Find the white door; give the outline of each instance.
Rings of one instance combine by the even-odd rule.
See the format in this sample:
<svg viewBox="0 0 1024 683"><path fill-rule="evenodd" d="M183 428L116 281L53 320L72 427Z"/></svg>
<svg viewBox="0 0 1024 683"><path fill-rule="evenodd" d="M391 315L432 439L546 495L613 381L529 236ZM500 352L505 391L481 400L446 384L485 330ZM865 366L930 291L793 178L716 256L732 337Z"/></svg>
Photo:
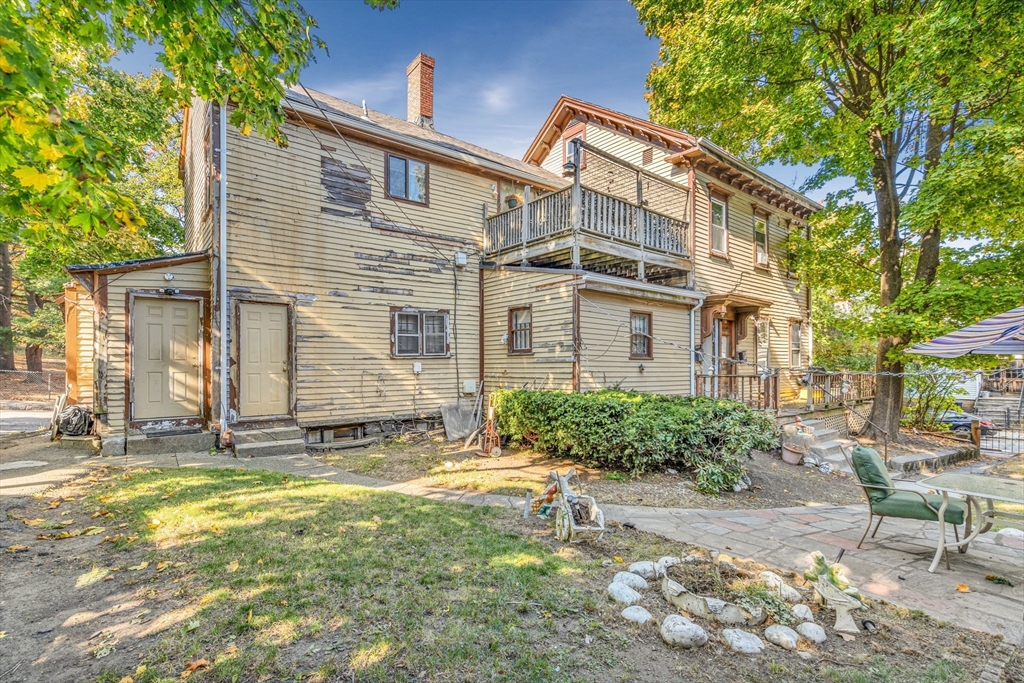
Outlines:
<svg viewBox="0 0 1024 683"><path fill-rule="evenodd" d="M288 359L288 308L282 305L242 303L239 309L239 357L239 416L244 417L287 415L290 411L290 371Z"/></svg>
<svg viewBox="0 0 1024 683"><path fill-rule="evenodd" d="M132 305L132 418L138 420L195 417L200 415L200 370L199 305L197 301L165 299L135 298Z"/></svg>

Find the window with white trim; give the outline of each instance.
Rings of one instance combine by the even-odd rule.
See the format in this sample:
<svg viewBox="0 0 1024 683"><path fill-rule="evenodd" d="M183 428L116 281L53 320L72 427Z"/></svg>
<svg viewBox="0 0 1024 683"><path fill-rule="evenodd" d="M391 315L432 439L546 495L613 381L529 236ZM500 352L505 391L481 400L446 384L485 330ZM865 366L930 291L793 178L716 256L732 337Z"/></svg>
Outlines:
<svg viewBox="0 0 1024 683"><path fill-rule="evenodd" d="M728 219L727 206L725 202L715 198L711 198L710 209L710 231L711 251L720 254L727 254L728 246Z"/></svg>
<svg viewBox="0 0 1024 683"><path fill-rule="evenodd" d="M768 232L767 219L760 216L755 216L754 223L755 266L763 268L768 268L769 261L768 254Z"/></svg>
<svg viewBox="0 0 1024 683"><path fill-rule="evenodd" d="M801 368L803 363L802 354L802 322L798 321L791 321L790 326L790 368Z"/></svg>
<svg viewBox="0 0 1024 683"><path fill-rule="evenodd" d="M448 312L441 310L393 309L391 313L391 355L397 357L444 357L449 355Z"/></svg>

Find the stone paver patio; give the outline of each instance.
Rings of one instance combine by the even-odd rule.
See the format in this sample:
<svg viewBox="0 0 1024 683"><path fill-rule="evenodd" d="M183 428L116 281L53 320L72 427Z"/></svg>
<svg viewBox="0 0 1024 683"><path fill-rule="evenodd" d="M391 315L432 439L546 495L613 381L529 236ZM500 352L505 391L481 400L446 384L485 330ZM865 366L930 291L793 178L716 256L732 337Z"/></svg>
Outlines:
<svg viewBox="0 0 1024 683"><path fill-rule="evenodd" d="M833 560L844 549L842 561L852 582L870 596L970 628L1000 634L1017 646L1024 645L1024 539L1002 534L984 534L977 539L966 554L951 553L951 571L942 566L932 575L927 570L934 554L937 524L886 518L876 538L866 540L862 549L855 548L867 519L867 505L805 507L768 510L696 510L614 505L598 500L608 520L633 524L638 529L736 557L752 559L800 573L810 564L810 553L817 549ZM25 495L79 474L92 464L156 467L235 468L262 469L365 486L445 501L523 509L524 500L519 498L428 487L413 481L400 483L348 473L326 465L306 455L237 459L200 453L168 455L90 458L62 456L60 451L49 449L38 458L51 463L44 469L6 471L0 479L0 495ZM996 585L985 578L990 573L1010 580L1015 586ZM970 593L957 592L957 584L968 584Z"/></svg>

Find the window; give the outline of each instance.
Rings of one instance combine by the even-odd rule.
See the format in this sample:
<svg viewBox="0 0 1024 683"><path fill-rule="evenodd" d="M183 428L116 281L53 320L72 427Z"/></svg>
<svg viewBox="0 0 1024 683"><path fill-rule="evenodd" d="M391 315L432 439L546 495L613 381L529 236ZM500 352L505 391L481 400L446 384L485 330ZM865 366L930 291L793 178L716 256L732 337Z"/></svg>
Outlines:
<svg viewBox="0 0 1024 683"><path fill-rule="evenodd" d="M768 242L767 219L763 217L756 216L754 222L755 267L767 269L769 261L768 256Z"/></svg>
<svg viewBox="0 0 1024 683"><path fill-rule="evenodd" d="M757 355L755 361L760 366L759 371L770 366L770 320L766 318L759 318L756 323L755 329L756 341L756 351Z"/></svg>
<svg viewBox="0 0 1024 683"><path fill-rule="evenodd" d="M725 202L718 199L712 198L710 212L710 231L711 251L717 254L726 255L728 250L728 242L727 207Z"/></svg>
<svg viewBox="0 0 1024 683"><path fill-rule="evenodd" d="M802 322L798 321L791 321L790 326L790 368L798 368L802 367Z"/></svg>
<svg viewBox="0 0 1024 683"><path fill-rule="evenodd" d="M532 310L530 306L509 309L508 349L509 353L532 353Z"/></svg>
<svg viewBox="0 0 1024 683"><path fill-rule="evenodd" d="M401 199L423 204L427 203L428 168L425 163L392 155L387 155L387 166L388 195L393 198Z"/></svg>
<svg viewBox="0 0 1024 683"><path fill-rule="evenodd" d="M448 331L448 315L446 311L406 309L392 309L391 319L392 331L392 355L398 357L415 357L428 356L443 357L449 354Z"/></svg>
<svg viewBox="0 0 1024 683"><path fill-rule="evenodd" d="M631 359L647 359L653 357L652 332L652 315L649 313L631 312L630 317L631 322L630 353Z"/></svg>
<svg viewBox="0 0 1024 683"><path fill-rule="evenodd" d="M567 128L562 137L563 165L572 160L572 145L569 144L573 139L578 138L585 142L586 140L586 125L583 123L577 123ZM586 152L581 150L581 170L586 164Z"/></svg>

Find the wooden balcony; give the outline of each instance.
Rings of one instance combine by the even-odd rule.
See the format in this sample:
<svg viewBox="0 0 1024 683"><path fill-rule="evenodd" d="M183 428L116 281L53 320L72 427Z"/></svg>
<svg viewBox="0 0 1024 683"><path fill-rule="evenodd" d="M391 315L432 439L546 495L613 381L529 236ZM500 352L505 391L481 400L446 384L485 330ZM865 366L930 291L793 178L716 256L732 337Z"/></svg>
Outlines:
<svg viewBox="0 0 1024 683"><path fill-rule="evenodd" d="M485 258L500 265L521 264L555 267L579 267L596 272L656 281L682 275L692 268L688 245L688 222L647 209L643 204L632 203L618 197L576 184L562 190L540 196L520 207L504 211L488 218L484 246Z"/></svg>

